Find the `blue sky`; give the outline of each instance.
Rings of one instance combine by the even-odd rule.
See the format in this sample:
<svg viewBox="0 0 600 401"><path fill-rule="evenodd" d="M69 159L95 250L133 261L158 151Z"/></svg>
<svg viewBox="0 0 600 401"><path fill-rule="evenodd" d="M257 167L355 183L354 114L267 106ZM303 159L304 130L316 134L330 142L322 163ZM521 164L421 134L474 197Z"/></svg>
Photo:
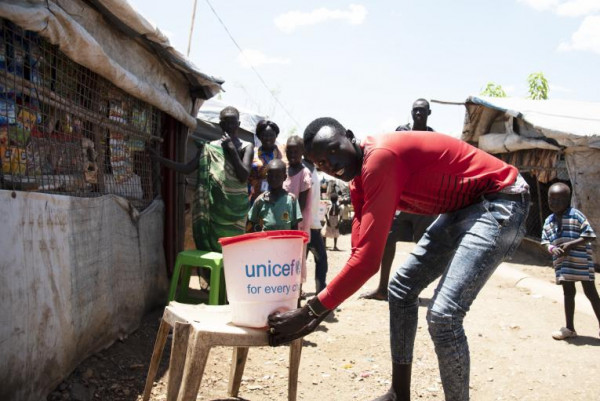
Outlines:
<svg viewBox="0 0 600 401"><path fill-rule="evenodd" d="M198 0L190 54L190 60L205 73L225 79L223 101L267 116L281 126L284 135L290 132L301 134L308 123L317 117L332 116L361 137L394 130L397 125L409 122L412 102L419 97L450 101L462 101L471 95L477 95L489 80L501 85L509 96L527 97L527 75L542 71L550 83L549 98L596 101L600 98L600 0L421 0L356 2L352 1ZM171 44L183 54L187 52L193 0L129 0L130 4L169 37ZM429 125L440 132L459 135L464 117L464 107L433 104ZM235 45L209 5L214 9L243 52ZM262 79L249 67L248 62L252 64Z"/></svg>

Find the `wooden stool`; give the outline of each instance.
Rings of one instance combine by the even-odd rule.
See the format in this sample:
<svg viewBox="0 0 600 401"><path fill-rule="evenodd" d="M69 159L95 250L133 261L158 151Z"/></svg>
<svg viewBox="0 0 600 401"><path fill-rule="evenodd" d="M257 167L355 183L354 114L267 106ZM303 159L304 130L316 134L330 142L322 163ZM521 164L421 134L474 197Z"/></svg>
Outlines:
<svg viewBox="0 0 600 401"><path fill-rule="evenodd" d="M231 322L231 309L229 305L220 306L194 305L171 302L165 309L158 332L151 360L142 401L148 401L169 331L174 327L173 342L169 365L169 376L167 388L167 401L192 401L196 399L211 346L234 346L228 389L229 396L234 397L238 395L249 346L268 346L268 336L266 330L235 326ZM288 382L288 400L295 401L297 394L297 380L303 339L299 338L290 343L290 352Z"/></svg>

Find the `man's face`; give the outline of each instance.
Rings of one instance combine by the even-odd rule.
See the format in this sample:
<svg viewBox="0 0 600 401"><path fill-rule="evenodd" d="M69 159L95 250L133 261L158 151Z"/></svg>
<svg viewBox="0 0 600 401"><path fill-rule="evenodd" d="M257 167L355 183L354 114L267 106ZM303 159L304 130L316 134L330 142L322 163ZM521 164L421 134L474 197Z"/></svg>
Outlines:
<svg viewBox="0 0 600 401"><path fill-rule="evenodd" d="M319 169L328 174L347 182L351 180L361 172L359 171L361 162L359 153L351 141L351 133L344 135L340 133L336 133L331 127L325 126L319 130L312 141L312 145L308 153L309 158Z"/></svg>
<svg viewBox="0 0 600 401"><path fill-rule="evenodd" d="M413 104L412 112L411 112L414 123L426 123L428 117L430 113L430 110L428 104L422 101L418 101Z"/></svg>
<svg viewBox="0 0 600 401"><path fill-rule="evenodd" d="M267 172L267 182L271 190L281 189L283 183L287 177L286 171L284 166L279 168L269 168Z"/></svg>
<svg viewBox="0 0 600 401"><path fill-rule="evenodd" d="M219 125L224 132L230 135L235 135L240 124L239 119L235 114L226 114L221 117Z"/></svg>
<svg viewBox="0 0 600 401"><path fill-rule="evenodd" d="M560 186L556 187L552 186L548 193L548 205L550 210L554 213L558 214L562 214L570 205L570 195L568 190Z"/></svg>

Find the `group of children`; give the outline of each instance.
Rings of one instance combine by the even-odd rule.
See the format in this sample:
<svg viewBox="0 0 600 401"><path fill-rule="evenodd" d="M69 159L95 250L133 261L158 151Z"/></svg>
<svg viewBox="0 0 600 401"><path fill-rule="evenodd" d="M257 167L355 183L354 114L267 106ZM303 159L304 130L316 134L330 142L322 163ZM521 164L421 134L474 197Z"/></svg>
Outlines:
<svg viewBox="0 0 600 401"><path fill-rule="evenodd" d="M314 255L316 267L315 273L316 291L320 292L326 286L327 258L319 224L316 217L320 197L310 191L317 191L320 195L320 188L312 183L319 182L315 169L309 169L310 164L303 163L304 146L302 138L298 136L290 136L286 142L285 153L287 164L280 158L272 158L266 165L266 187L260 188L264 191L256 196L248 213L247 224L247 232L277 230L300 230L306 232L311 239L307 247ZM335 197L331 197L332 205L329 209L326 218L326 230L323 234L334 238L334 250L337 250L338 224L339 209ZM302 282L306 282L306 268L303 262L302 277ZM301 292L301 299L306 296Z"/></svg>
<svg viewBox="0 0 600 401"><path fill-rule="evenodd" d="M247 232L259 231L295 229L304 231L310 234L310 222L313 213L317 213L309 199L309 192L312 187L312 173L303 163L303 155L304 151L303 140L298 136L291 136L287 141L285 151L288 164L286 165L283 160L274 158L267 164L266 177L268 186L265 191L256 197L248 215ZM326 214L326 229L323 236L334 238L334 250L338 250L337 243L340 208L337 202L337 195L333 194L331 198L331 204Z"/></svg>
<svg viewBox="0 0 600 401"><path fill-rule="evenodd" d="M267 165L267 189L255 198L248 215L247 231L290 230L301 230L309 233L310 229L306 222L310 220L311 204L307 201L312 182L310 170L302 164L303 144L301 138L297 136L292 136L287 140L285 152L288 163L287 167L282 159L272 159Z"/></svg>
<svg viewBox="0 0 600 401"><path fill-rule="evenodd" d="M238 138L238 131L240 124L239 111L233 107L226 107L219 113L219 124L223 136L218 140L205 144L199 144L195 157L183 164L163 157L149 146L148 151L153 159L168 168L183 174L197 173L198 180L194 193L192 212L192 231L196 248L221 252L219 238L238 235L252 231L296 229L305 231L311 239L307 248L314 255L316 268L315 275L317 293L326 287L327 257L321 233L321 224L317 214L320 198L319 181L316 170L309 161L303 161L304 146L302 138L294 135L287 140L285 154L279 150L276 140L280 130L276 123L269 120L261 120L256 127L256 135L262 145L255 150L251 143ZM307 272L303 268L303 282Z"/></svg>

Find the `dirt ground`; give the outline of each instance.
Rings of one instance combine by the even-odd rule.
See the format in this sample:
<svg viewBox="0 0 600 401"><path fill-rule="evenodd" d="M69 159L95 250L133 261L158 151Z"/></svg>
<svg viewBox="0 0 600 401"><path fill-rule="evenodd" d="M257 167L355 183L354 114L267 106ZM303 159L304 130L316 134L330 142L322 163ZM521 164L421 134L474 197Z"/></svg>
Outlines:
<svg viewBox="0 0 600 401"><path fill-rule="evenodd" d="M554 341L549 334L564 324L560 287L553 285L553 270L546 266L515 262L502 264L475 302L465 321L471 352L471 400L506 400L587 401L600 399L600 381L595 380L600 374L600 343L597 320L590 312L576 310L575 321L579 337L570 341ZM357 293L338 308L333 318L328 320L314 333L305 338L299 375L298 400L370 400L384 393L390 385L390 370L388 312L387 302L360 300ZM145 317L140 328L125 339L87 359L49 396L47 400L140 400L161 312L157 310ZM287 347L275 348L251 348L240 391L241 400L285 400L287 393ZM426 327L425 314L434 284L422 294L413 368L412 399L417 400L444 400L435 353ZM227 400L227 381L231 357L231 349L212 349L197 400ZM169 344L165 350L151 399L166 400ZM349 254L349 236L344 236L339 241L340 252L328 251L331 278L339 271ZM518 270L547 286L543 294L504 274L503 267ZM395 264L400 263L414 245L409 243L399 243ZM375 287L378 274L366 284L361 291ZM310 279L306 286L309 293L315 289ZM309 257L309 278L315 266Z"/></svg>

